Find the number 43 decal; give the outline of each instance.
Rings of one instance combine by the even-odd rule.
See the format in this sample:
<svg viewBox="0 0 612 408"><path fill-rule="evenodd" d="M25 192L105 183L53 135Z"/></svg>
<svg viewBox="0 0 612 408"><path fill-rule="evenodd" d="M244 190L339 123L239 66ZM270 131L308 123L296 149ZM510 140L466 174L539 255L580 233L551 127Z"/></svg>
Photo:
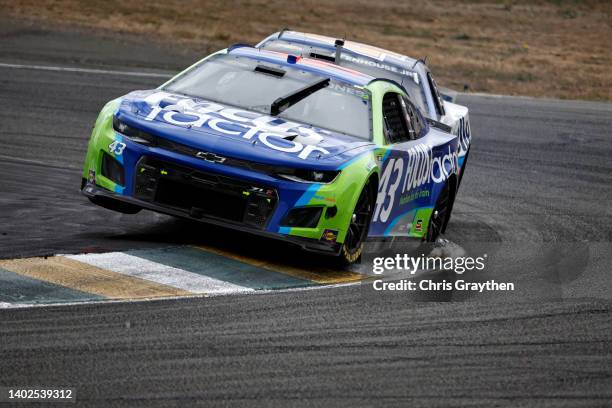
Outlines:
<svg viewBox="0 0 612 408"><path fill-rule="evenodd" d="M396 193L401 181L404 167L402 158L398 158L394 159L390 159L385 167L384 171L381 178L381 186L380 186L377 198L375 211L373 217L373 222L386 222L393 208L396 196ZM392 174L396 174L395 179L391 182Z"/></svg>
<svg viewBox="0 0 612 408"><path fill-rule="evenodd" d="M122 155L123 152L126 146L126 144L121 142L115 141L108 146L108 148L110 152L115 154L116 155Z"/></svg>

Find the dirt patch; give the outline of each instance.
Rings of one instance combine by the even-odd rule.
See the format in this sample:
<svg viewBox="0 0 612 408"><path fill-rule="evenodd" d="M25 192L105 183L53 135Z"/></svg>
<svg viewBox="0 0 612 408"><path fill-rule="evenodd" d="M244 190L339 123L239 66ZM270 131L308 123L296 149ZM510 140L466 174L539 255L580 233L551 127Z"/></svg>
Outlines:
<svg viewBox="0 0 612 408"><path fill-rule="evenodd" d="M450 0L400 2L393 0L338 0L330 2L315 0L296 2L267 0L245 1L222 1L168 0L161 2L130 2L119 0L96 1L76 0L0 0L0 14L27 17L46 22L126 33L150 34L152 40L177 44L207 53L237 42L255 43L267 35L284 27L365 42L415 57L426 58L441 84L458 90L577 99L612 100L612 1L472 1L458 2Z"/></svg>

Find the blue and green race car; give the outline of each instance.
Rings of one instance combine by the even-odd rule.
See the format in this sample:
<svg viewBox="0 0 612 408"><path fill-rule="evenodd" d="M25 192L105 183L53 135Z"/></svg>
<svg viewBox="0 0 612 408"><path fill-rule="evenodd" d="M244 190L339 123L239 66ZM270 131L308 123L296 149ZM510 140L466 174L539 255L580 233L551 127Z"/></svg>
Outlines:
<svg viewBox="0 0 612 408"><path fill-rule="evenodd" d="M379 78L332 61L242 45L235 45L206 57L156 89L135 91L106 104L99 115L90 139L82 177L82 192L94 203L116 211L132 213L145 209L242 230L295 243L308 250L337 255L346 263L360 259L366 238L407 237L433 241L445 230L457 191L461 169L459 161L460 140L450 127L424 115L402 84L387 78ZM339 42L337 53L343 53Z"/></svg>

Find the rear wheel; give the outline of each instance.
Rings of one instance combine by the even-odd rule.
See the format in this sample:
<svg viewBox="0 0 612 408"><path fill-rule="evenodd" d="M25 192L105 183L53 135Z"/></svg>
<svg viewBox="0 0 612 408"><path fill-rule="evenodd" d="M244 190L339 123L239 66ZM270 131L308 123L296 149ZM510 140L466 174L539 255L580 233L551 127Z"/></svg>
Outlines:
<svg viewBox="0 0 612 408"><path fill-rule="evenodd" d="M431 216L426 236L426 242L435 242L444 229L450 214L451 205L451 201L449 183L446 182L439 196Z"/></svg>
<svg viewBox="0 0 612 408"><path fill-rule="evenodd" d="M372 216L374 205L373 199L374 195L369 182L362 191L358 199L350 221L346 237L341 249L340 256L343 262L348 264L353 263L359 260L361 256Z"/></svg>

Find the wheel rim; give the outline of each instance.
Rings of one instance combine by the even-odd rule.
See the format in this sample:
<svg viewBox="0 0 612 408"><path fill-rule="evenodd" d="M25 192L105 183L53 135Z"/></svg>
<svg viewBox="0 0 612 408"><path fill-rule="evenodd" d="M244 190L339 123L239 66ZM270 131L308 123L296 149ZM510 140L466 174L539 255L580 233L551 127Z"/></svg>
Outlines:
<svg viewBox="0 0 612 408"><path fill-rule="evenodd" d="M366 186L362 192L358 200L349 225L345 246L351 253L358 249L363 243L366 237L370 219L371 209L371 202L369 190Z"/></svg>

